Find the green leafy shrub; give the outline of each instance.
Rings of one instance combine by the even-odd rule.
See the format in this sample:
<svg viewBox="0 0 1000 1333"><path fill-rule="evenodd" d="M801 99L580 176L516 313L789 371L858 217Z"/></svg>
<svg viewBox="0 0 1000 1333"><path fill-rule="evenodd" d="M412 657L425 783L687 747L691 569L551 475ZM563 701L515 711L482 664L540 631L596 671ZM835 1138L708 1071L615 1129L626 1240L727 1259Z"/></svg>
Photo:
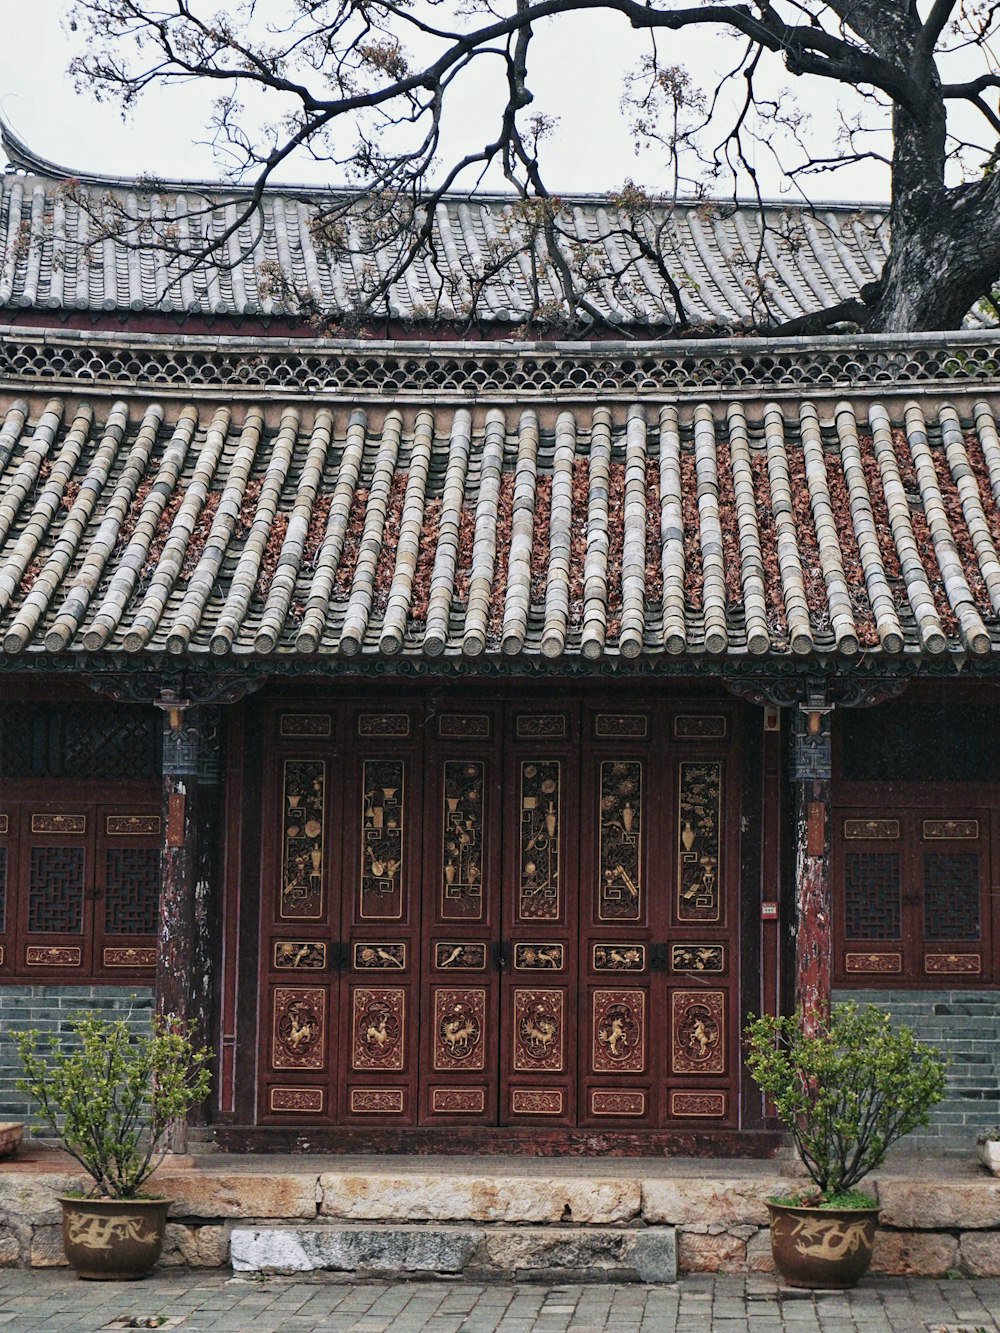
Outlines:
<svg viewBox="0 0 1000 1333"><path fill-rule="evenodd" d="M151 1033L136 1033L125 1018L109 1020L84 1012L70 1014L69 1031L79 1041L79 1048L65 1049L59 1036L49 1035L46 1051L36 1030L14 1034L24 1073L15 1086L34 1100L43 1120L95 1182L92 1197L134 1198L166 1154L161 1144L171 1124L208 1095L212 1078L207 1066L211 1051L193 1046L191 1026L171 1016L154 1018Z"/></svg>
<svg viewBox="0 0 1000 1333"><path fill-rule="evenodd" d="M747 1067L754 1080L771 1101L779 1118L790 1129L797 1152L822 1198L847 1192L882 1162L892 1144L928 1120L928 1112L945 1094L945 1061L935 1049L918 1041L908 1027L893 1028L890 1015L871 1006L836 1004L828 1017L804 1026L801 1015L752 1018L746 1029Z"/></svg>

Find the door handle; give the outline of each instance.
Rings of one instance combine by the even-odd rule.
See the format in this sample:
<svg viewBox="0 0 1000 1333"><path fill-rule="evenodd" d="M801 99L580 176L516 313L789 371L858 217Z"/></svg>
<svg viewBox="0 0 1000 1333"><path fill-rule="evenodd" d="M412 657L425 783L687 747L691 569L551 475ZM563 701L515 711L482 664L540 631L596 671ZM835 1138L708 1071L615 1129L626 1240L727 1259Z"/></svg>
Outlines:
<svg viewBox="0 0 1000 1333"><path fill-rule="evenodd" d="M496 970L502 971L508 968L510 964L510 955L509 944L506 942L496 942L493 946L493 962Z"/></svg>
<svg viewBox="0 0 1000 1333"><path fill-rule="evenodd" d="M668 969L668 956L667 945L664 943L653 943L650 947L650 966L652 971L657 972L666 972Z"/></svg>

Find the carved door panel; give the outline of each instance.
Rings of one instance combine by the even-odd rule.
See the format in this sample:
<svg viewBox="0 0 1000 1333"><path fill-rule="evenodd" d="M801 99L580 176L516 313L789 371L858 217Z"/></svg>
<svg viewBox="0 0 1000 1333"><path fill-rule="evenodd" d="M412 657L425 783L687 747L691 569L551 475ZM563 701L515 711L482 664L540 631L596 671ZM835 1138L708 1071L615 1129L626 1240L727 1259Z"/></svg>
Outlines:
<svg viewBox="0 0 1000 1333"><path fill-rule="evenodd" d="M423 815L422 731L415 709L384 710L361 708L348 712L341 774L345 795L341 873L342 919L340 937L345 946L339 1046L343 1056L339 1089L341 1122L384 1126L416 1123L418 1111L418 1056L421 899L421 834Z"/></svg>
<svg viewBox="0 0 1000 1333"><path fill-rule="evenodd" d="M57 976L68 982L75 975L86 975L89 960L85 956L85 942L91 932L94 910L93 885L93 812L82 804L33 802L25 802L22 808L21 851L17 890L20 964L30 974Z"/></svg>
<svg viewBox="0 0 1000 1333"><path fill-rule="evenodd" d="M12 847L16 831L18 856L4 855L4 879L8 879L15 908L4 906L4 927L17 937L17 957L7 960L26 975L64 979L99 976L120 982L139 976L145 981L156 964L160 870L160 815L150 802L120 801L106 805L72 796L58 801L23 800L17 812L0 818ZM2 947L15 949L12 937Z"/></svg>
<svg viewBox="0 0 1000 1333"><path fill-rule="evenodd" d="M613 711L595 708L584 715L581 897L580 1123L593 1127L643 1129L735 1123L737 1058L732 1035L739 1025L733 954L738 900L738 815L728 777L729 714L682 714L665 707Z"/></svg>
<svg viewBox="0 0 1000 1333"><path fill-rule="evenodd" d="M652 709L620 711L586 710L584 720L580 857L581 914L580 1001L580 1123L596 1127L650 1127L657 1124L663 1048L662 905L666 898L666 852L670 819L669 774L662 752L654 753L655 718Z"/></svg>
<svg viewBox="0 0 1000 1333"><path fill-rule="evenodd" d="M151 969L156 967L161 861L161 814L149 807L119 802L97 808L95 819L95 874L94 971L116 981L126 980L137 969Z"/></svg>
<svg viewBox="0 0 1000 1333"><path fill-rule="evenodd" d="M531 711L514 707L508 715L505 794L504 929L501 958L503 966L500 1121L506 1125L576 1125L577 1108L577 936L579 881L579 721L575 708Z"/></svg>
<svg viewBox="0 0 1000 1333"><path fill-rule="evenodd" d="M265 779L261 962L261 1117L265 1120L330 1120L336 1113L334 1090L339 1076L340 1050L333 1038L339 1022L340 865L342 852L341 718L335 712L291 709L274 713L270 764Z"/></svg>
<svg viewBox="0 0 1000 1333"><path fill-rule="evenodd" d="M426 722L427 754L424 772L424 880L423 983L421 1003L421 1122L427 1124L497 1124L498 1104L500 997L499 949L501 905L501 736L499 708L470 706L459 711L445 707L431 711Z"/></svg>
<svg viewBox="0 0 1000 1333"><path fill-rule="evenodd" d="M948 984L957 979L976 982L992 960L991 930L991 905L987 896L990 883L989 810L964 810L959 814L920 816L916 855L920 864L914 881L919 885L920 903L917 907L918 975L923 979L945 980Z"/></svg>
<svg viewBox="0 0 1000 1333"><path fill-rule="evenodd" d="M841 809L835 812L832 867L838 908L835 972L847 982L875 984L934 980L976 983L991 959L990 848L990 811L983 809L880 809Z"/></svg>
<svg viewBox="0 0 1000 1333"><path fill-rule="evenodd" d="M667 729L673 816L665 864L670 871L662 906L666 917L666 981L662 1125L679 1130L738 1123L737 1079L739 1068L738 930L740 894L738 777L728 747L732 716L674 714Z"/></svg>

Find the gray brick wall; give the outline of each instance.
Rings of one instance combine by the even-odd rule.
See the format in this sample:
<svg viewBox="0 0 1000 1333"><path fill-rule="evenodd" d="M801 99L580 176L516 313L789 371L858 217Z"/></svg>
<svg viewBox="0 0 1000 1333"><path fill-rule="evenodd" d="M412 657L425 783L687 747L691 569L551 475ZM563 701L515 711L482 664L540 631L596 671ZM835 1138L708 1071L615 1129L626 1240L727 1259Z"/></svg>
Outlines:
<svg viewBox="0 0 1000 1333"><path fill-rule="evenodd" d="M902 1147L912 1150L969 1147L980 1128L1000 1123L1000 991L943 990L939 991L863 990L836 990L833 999L873 1004L891 1013L894 1019L912 1029L918 1038L938 1048L949 1060L946 1097L932 1112L931 1124L904 1139Z"/></svg>
<svg viewBox="0 0 1000 1333"><path fill-rule="evenodd" d="M87 986L0 985L0 1119L33 1121L27 1098L14 1087L21 1074L21 1066L11 1034L17 1031L36 1029L46 1038L51 1033L68 1033L69 1015L77 1011L97 1011L108 1017L117 1017L131 1012L133 1025L143 1030L149 1030L153 1001L152 991L149 987Z"/></svg>

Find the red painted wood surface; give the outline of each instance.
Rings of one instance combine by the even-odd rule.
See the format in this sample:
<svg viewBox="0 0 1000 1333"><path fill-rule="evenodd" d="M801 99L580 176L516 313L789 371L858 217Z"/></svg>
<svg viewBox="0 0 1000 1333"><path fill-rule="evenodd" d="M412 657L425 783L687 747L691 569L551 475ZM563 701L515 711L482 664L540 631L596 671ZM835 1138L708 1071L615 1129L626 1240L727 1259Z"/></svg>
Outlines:
<svg viewBox="0 0 1000 1333"><path fill-rule="evenodd" d="M261 711L265 747L260 934L243 937L259 958L259 1116L262 1123L364 1126L401 1135L410 1126L531 1127L548 1134L585 1125L599 1132L733 1127L739 1123L739 710L728 702L601 703L569 689L554 699L527 701L463 691L460 702L403 690L372 705L359 690L353 703L318 694L273 702ZM558 843L558 868L547 861Z"/></svg>

